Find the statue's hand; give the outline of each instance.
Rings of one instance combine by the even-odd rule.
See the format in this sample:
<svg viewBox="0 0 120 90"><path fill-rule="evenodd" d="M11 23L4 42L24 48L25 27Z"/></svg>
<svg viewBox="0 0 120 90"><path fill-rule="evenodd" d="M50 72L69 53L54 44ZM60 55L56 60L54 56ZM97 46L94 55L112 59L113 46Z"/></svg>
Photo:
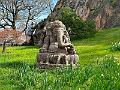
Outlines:
<svg viewBox="0 0 120 90"><path fill-rule="evenodd" d="M40 48L42 49L38 52L45 53L47 52L47 49L43 48Z"/></svg>
<svg viewBox="0 0 120 90"><path fill-rule="evenodd" d="M68 47L73 48L73 44L70 43L70 46Z"/></svg>
<svg viewBox="0 0 120 90"><path fill-rule="evenodd" d="M69 43L68 46L68 47L73 48L73 44Z"/></svg>

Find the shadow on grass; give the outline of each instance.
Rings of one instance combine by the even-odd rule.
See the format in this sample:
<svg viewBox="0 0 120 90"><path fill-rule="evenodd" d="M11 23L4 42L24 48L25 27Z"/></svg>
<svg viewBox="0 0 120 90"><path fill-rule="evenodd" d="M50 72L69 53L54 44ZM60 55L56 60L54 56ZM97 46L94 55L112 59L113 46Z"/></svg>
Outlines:
<svg viewBox="0 0 120 90"><path fill-rule="evenodd" d="M16 61L14 62L10 62L0 63L0 68L12 68L17 69L28 66L31 68L36 68L36 65L32 64L34 65L25 64L27 63L21 62Z"/></svg>
<svg viewBox="0 0 120 90"><path fill-rule="evenodd" d="M20 46L22 47L17 49L19 50L30 49L40 49L36 46Z"/></svg>

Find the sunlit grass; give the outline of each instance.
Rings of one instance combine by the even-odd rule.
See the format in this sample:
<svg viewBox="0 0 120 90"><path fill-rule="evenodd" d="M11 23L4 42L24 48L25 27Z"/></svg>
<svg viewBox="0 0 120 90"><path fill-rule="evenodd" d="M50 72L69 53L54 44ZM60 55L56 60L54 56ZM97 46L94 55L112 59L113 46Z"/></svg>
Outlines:
<svg viewBox="0 0 120 90"><path fill-rule="evenodd" d="M42 90L92 90L112 90L112 89L116 90L120 90L120 80L119 76L120 72L120 66L118 62L120 62L115 59L116 57L119 61L120 59L120 51L111 51L112 44L120 41L120 28L114 28L112 29L98 32L94 37L82 40L73 41L72 43L74 44L78 55L79 55L80 59L78 62L81 66L73 70L71 70L71 68L63 68L51 70L38 70L36 67L36 56L39 50L39 48L32 46L23 46L11 47L7 47L6 53L1 54L2 48L1 46L0 49L0 90L37 90L35 89ZM108 57L106 59L105 55L106 56ZM108 55L109 56L111 57L109 59Z"/></svg>
<svg viewBox="0 0 120 90"><path fill-rule="evenodd" d="M16 47L7 47L6 53L4 53L2 54L1 52L0 56L0 62L8 62L19 61L23 61L27 63L31 63L31 64L35 63L36 56L38 51L38 48L30 46L24 47L26 46L18 46ZM1 51L1 48L0 50Z"/></svg>
<svg viewBox="0 0 120 90"><path fill-rule="evenodd" d="M119 90L120 88L120 76L119 78L120 70L120 66L116 58L112 57L105 57L103 58L101 63L98 62L96 66L89 65L84 67L80 67L74 68L74 69L70 67L58 68L51 70L41 70L37 69L34 65L27 64L19 62L7 63L6 65L5 63L0 67L2 68L0 74L1 74L1 78L0 79L1 85L0 89L3 90L9 89L16 90L80 90L78 89L87 90L85 89L92 90L114 90L112 89Z"/></svg>
<svg viewBox="0 0 120 90"><path fill-rule="evenodd" d="M113 55L120 59L120 52L115 52L110 50L110 49L112 46L112 44L120 41L120 28L114 28L110 29L106 29L98 32L94 37L86 39L81 40L73 41L73 43L76 47L77 53L79 54L80 58L80 62L81 64L85 64L92 63L96 61L96 58L100 58L106 55Z"/></svg>

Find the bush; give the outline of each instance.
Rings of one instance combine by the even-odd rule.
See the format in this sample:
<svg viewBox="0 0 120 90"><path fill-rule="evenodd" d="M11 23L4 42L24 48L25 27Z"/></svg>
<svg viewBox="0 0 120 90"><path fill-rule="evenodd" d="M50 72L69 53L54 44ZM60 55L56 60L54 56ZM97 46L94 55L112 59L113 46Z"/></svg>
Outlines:
<svg viewBox="0 0 120 90"><path fill-rule="evenodd" d="M118 43L114 43L112 46L112 50L115 51L120 51L120 42L116 42Z"/></svg>
<svg viewBox="0 0 120 90"><path fill-rule="evenodd" d="M66 26L67 28L71 28L71 31L70 36L74 39L81 38L85 38L93 36L95 33L95 22L93 20L89 20L85 21L83 20L78 16L76 14L74 10L68 7L65 7L61 9L60 8L60 12L61 14L59 18Z"/></svg>

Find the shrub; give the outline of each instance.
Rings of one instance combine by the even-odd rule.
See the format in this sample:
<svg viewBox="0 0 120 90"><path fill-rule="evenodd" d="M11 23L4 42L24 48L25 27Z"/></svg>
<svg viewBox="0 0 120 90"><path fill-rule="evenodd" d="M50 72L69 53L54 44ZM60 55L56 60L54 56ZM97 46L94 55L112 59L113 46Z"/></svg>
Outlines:
<svg viewBox="0 0 120 90"><path fill-rule="evenodd" d="M120 42L116 42L118 43L114 43L112 46L112 50L115 51L120 51Z"/></svg>
<svg viewBox="0 0 120 90"><path fill-rule="evenodd" d="M70 35L73 39L82 38L86 38L94 35L95 33L95 22L93 20L89 20L85 21L80 18L80 17L76 15L75 11L69 7L65 7L61 9L60 8L60 12L61 14L59 18L66 26L67 28L71 28L71 31Z"/></svg>

